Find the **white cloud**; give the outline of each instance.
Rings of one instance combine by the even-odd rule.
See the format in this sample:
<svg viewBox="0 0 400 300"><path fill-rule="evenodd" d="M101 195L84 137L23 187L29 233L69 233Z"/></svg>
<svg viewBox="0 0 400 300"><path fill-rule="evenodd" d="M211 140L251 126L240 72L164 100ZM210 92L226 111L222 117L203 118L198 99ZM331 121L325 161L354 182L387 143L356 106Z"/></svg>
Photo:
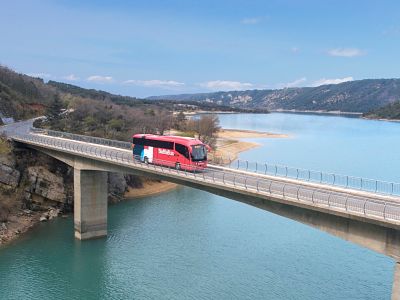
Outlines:
<svg viewBox="0 0 400 300"><path fill-rule="evenodd" d="M104 76L96 75L92 75L87 78L87 81L99 83L109 83L113 82L113 78L110 76Z"/></svg>
<svg viewBox="0 0 400 300"><path fill-rule="evenodd" d="M245 18L241 20L241 23L245 25L253 25L259 23L261 20L261 18L256 18L252 17L254 18Z"/></svg>
<svg viewBox="0 0 400 300"><path fill-rule="evenodd" d="M292 47L291 50L292 53L297 53L301 50L297 47Z"/></svg>
<svg viewBox="0 0 400 300"><path fill-rule="evenodd" d="M26 75L33 77L45 79L43 78L50 78L51 76L51 74L45 73L29 73Z"/></svg>
<svg viewBox="0 0 400 300"><path fill-rule="evenodd" d="M254 85L250 83L244 83L236 81L231 81L218 80L214 81L210 81L198 84L202 87L213 90L242 90L247 89L254 88Z"/></svg>
<svg viewBox="0 0 400 300"><path fill-rule="evenodd" d="M331 56L344 57L353 57L365 55L366 53L365 51L355 48L334 48L336 49L332 49L328 50L327 54Z"/></svg>
<svg viewBox="0 0 400 300"><path fill-rule="evenodd" d="M80 79L80 78L74 75L75 74L72 74L65 76L62 78L68 81L76 81Z"/></svg>
<svg viewBox="0 0 400 300"><path fill-rule="evenodd" d="M307 81L306 77L301 77L303 78L300 78L288 83L286 83L286 87L296 87Z"/></svg>
<svg viewBox="0 0 400 300"><path fill-rule="evenodd" d="M354 80L353 77L350 76L348 77L333 79L329 79L323 78L318 80L314 82L313 82L312 86L316 86L332 84L337 84L345 82L352 81Z"/></svg>
<svg viewBox="0 0 400 300"><path fill-rule="evenodd" d="M298 87L307 81L306 77L302 77L302 78L297 79L291 82L283 83L281 83L277 84L276 88L283 88Z"/></svg>
<svg viewBox="0 0 400 300"><path fill-rule="evenodd" d="M185 85L185 83L171 80L129 80L122 82L125 84L131 84L140 86L151 87L155 87L167 89L176 88L181 87Z"/></svg>

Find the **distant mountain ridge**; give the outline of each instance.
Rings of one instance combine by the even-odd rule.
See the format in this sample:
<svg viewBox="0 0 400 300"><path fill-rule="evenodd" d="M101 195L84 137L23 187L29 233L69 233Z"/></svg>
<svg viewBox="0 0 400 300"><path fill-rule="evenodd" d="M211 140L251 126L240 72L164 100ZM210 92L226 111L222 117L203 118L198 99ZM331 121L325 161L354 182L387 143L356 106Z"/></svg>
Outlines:
<svg viewBox="0 0 400 300"><path fill-rule="evenodd" d="M351 81L338 84L324 85L316 87L288 88L273 90L257 90L235 91L191 94L156 96L148 97L147 99L159 100L163 99L180 101L184 100L204 102L208 102L217 104L249 109L288 110L334 111L351 112L357 112L364 113L400 100L400 79L367 79L363 80Z"/></svg>

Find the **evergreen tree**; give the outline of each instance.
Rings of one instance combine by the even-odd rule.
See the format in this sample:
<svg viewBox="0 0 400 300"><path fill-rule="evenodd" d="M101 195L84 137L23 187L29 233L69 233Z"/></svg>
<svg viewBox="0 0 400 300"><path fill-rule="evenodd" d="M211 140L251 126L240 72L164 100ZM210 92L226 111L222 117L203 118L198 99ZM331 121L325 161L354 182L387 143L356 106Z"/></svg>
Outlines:
<svg viewBox="0 0 400 300"><path fill-rule="evenodd" d="M52 123L55 119L56 120L60 118L61 111L62 113L63 104L58 94L56 94L52 102L48 107L46 113L47 120Z"/></svg>

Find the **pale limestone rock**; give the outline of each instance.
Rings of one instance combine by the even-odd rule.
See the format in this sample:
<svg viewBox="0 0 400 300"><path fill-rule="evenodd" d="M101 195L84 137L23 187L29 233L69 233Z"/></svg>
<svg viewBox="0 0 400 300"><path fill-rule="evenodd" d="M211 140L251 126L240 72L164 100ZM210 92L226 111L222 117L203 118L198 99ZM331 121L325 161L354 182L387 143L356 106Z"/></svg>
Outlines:
<svg viewBox="0 0 400 300"><path fill-rule="evenodd" d="M20 176L20 172L12 167L9 166L4 164L0 164L0 183L11 186L12 188L16 188L19 182Z"/></svg>
<svg viewBox="0 0 400 300"><path fill-rule="evenodd" d="M29 188L29 192L36 194L50 200L58 202L65 203L66 201L66 192L64 186L64 181L62 177L52 173L46 169L42 167L33 167L28 167L28 177L31 184Z"/></svg>

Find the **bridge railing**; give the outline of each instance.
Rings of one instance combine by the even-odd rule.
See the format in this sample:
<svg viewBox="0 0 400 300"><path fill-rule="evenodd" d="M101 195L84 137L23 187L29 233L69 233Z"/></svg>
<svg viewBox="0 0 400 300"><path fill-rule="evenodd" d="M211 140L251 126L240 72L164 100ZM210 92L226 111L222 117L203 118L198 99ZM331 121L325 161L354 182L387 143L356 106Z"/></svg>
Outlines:
<svg viewBox="0 0 400 300"><path fill-rule="evenodd" d="M400 196L400 183L389 182L352 176L343 175L312 170L291 167L284 165L270 164L238 159L232 160L226 157L215 156L211 156L210 164L222 165L229 168L253 172L266 175L295 179L309 182L318 183L359 190L384 194ZM131 143L127 142L113 140L82 135L63 132L45 129L31 128L31 132L78 141L124 149L131 149Z"/></svg>
<svg viewBox="0 0 400 300"><path fill-rule="evenodd" d="M261 174L274 176L294 179L309 182L325 184L334 186L384 194L400 196L400 183L391 182L365 178L318 171L306 169L290 167L285 165L272 164L268 163L263 163L237 159L233 160L225 158L216 157L212 159L211 163L219 165L223 165L228 168Z"/></svg>
<svg viewBox="0 0 400 300"><path fill-rule="evenodd" d="M95 137L76 134L45 129L37 128L31 128L30 130L32 133L43 134L50 136L68 139L84 142L102 145L119 148L126 149L131 149L131 143L127 142L120 141L101 138Z"/></svg>
<svg viewBox="0 0 400 300"><path fill-rule="evenodd" d="M281 199L285 201L301 203L305 203L312 206L320 207L352 214L386 220L391 222L395 221L400 223L400 203L375 199L353 195L348 193L336 192L329 190L320 189L300 184L288 183L276 180L255 176L247 175L242 173L212 169L195 168L194 170L188 171L194 166L181 165L177 168L170 167L166 166L167 161L157 160L150 164L143 161L138 157L133 157L132 153L112 148L98 147L94 144L86 143L80 143L74 140L62 139L55 139L42 135L28 135L13 138L16 140L23 141L40 146L47 146L53 149L58 149L62 151L109 162L117 165L147 169L166 175L176 175L199 182L210 183L217 185L228 187L230 191L240 191L244 194L249 192Z"/></svg>

